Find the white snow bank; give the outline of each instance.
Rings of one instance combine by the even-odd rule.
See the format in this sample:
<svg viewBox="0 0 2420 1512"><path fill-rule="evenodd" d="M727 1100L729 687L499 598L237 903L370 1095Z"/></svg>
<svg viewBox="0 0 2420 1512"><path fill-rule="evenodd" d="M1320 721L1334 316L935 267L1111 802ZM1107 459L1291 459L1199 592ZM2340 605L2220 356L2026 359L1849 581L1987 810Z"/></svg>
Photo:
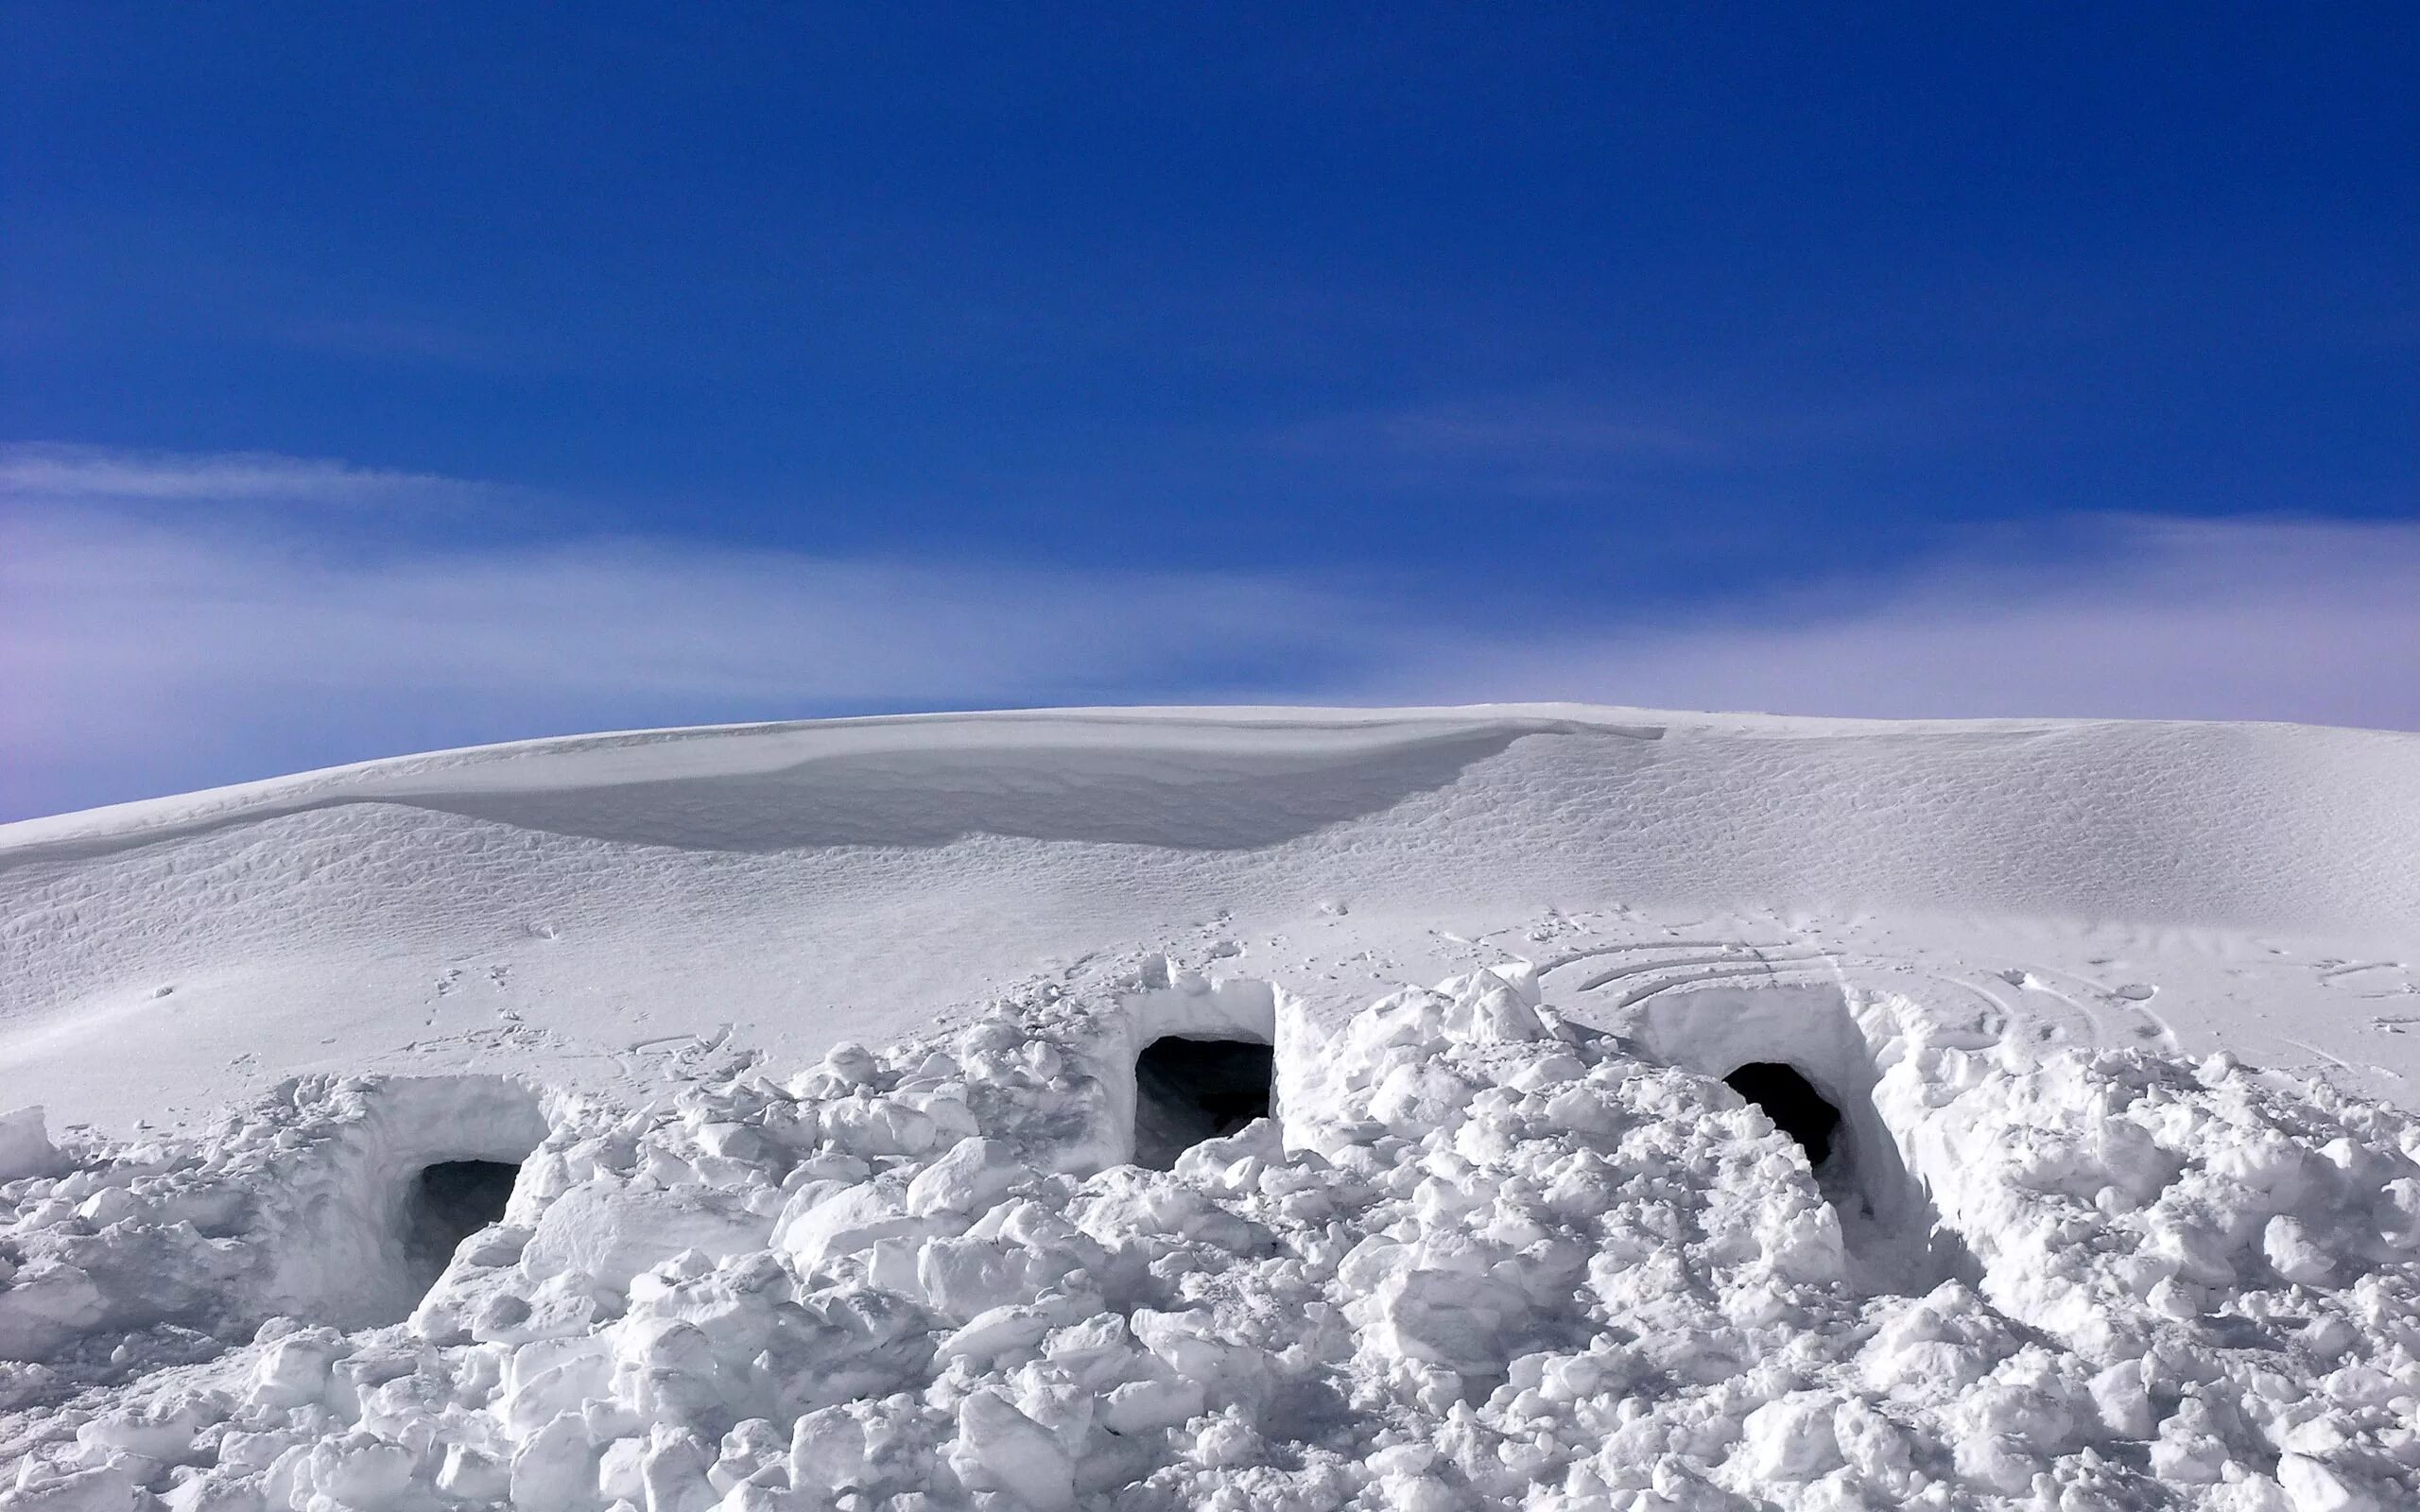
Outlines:
<svg viewBox="0 0 2420 1512"><path fill-rule="evenodd" d="M200 1139L84 1148L67 1173L0 1183L14 1218L0 1263L0 1358L35 1364L18 1388L39 1390L153 1361L145 1349L112 1361L102 1335L156 1332L175 1348L243 1332L282 1314L348 1329L393 1321L406 1314L452 1254L451 1240L431 1255L417 1182L430 1168L468 1159L517 1162L544 1140L548 1125L537 1092L501 1078L453 1077L376 1081L296 1081Z"/></svg>
<svg viewBox="0 0 2420 1512"><path fill-rule="evenodd" d="M186 1119L298 1074L500 1071L636 1097L667 1059L738 1047L804 1060L843 1037L887 1040L1060 962L1138 946L1193 948L1199 929L1253 947L1253 971L1327 1022L1383 989L1502 960L1444 948L1561 912L1640 910L1729 945L1778 940L1772 966L1812 960L1855 978L1863 959L1904 967L1920 947L2082 1043L2125 1042L2125 1028L2067 1010L2115 955L2181 1044L2219 1044L2403 1097L2392 1075L2420 1078L2420 1038L2400 1032L2420 953L2420 736L2290 727L2051 722L1858 723L1541 706L1455 711L1103 711L941 716L586 737L403 759L0 828L0 1108L43 1100L58 1127ZM1579 1018L1658 982L1642 976L1566 996ZM2041 986L2004 994L1987 976L2015 965Z"/></svg>
<svg viewBox="0 0 2420 1512"><path fill-rule="evenodd" d="M18 1473L0 1505L426 1508L1258 1508L2401 1507L2420 1497L2420 1128L2403 1112L2214 1060L1982 1044L1883 996L1844 996L1840 1059L1824 1061L1816 1032L1764 1044L1849 1095L1856 1045L1874 1056L1854 1082L1882 1141L1975 1271L1907 1293L1857 1279L1837 1207L1796 1145L1706 1072L1560 1019L1516 970L1392 994L1321 1035L1292 1029L1266 986L1146 971L1123 995L1029 993L956 1029L874 1050L844 1043L795 1074L709 1074L634 1113L557 1099L501 1221L467 1238L406 1324L351 1332L309 1316L255 1317L300 1263L266 1251L353 1228L297 1220L339 1188L346 1215L384 1211L360 1195L433 1148L397 1135L402 1108L458 1107L493 1150L527 1132L510 1092L355 1080L295 1088L201 1143L76 1150L76 1170L0 1185L9 1299L34 1294L53 1331L8 1378L24 1408L0 1423ZM1192 1147L1166 1173L1117 1163L1135 1045L1169 1021L1201 1025L1260 1002L1278 1019L1279 1117ZM1720 1062L1743 1049L1707 1022L1659 1030L1662 1045Z"/></svg>

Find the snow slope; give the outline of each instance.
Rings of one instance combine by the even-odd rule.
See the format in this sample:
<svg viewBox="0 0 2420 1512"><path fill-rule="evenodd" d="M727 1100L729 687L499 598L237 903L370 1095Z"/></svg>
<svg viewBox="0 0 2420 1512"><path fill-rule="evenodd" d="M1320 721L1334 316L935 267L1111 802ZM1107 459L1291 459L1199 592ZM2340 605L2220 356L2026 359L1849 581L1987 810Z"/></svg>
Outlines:
<svg viewBox="0 0 2420 1512"><path fill-rule="evenodd" d="M2420 903L2420 741L2409 735L2276 726L2022 722L1897 724L1526 706L1450 711L1105 711L898 718L588 737L412 757L0 829L0 1106L46 1101L56 1119L113 1126L202 1112L302 1071L533 1070L586 1087L626 1084L702 1040L808 1061L838 1038L883 1039L1093 956L1223 939L1246 950L1252 972L1340 1011L1393 986L1491 962L1702 936L1712 952L1775 945L1818 973L1924 975L1920 991L1991 1003L2080 1042L2126 1042L2147 1024L2190 1049L2224 1044L2271 1066L2327 1070L2378 1095L2410 1096ZM1709 961L1568 995L1583 1021L1638 988L1737 968Z"/></svg>
<svg viewBox="0 0 2420 1512"><path fill-rule="evenodd" d="M0 1507L863 1509L2187 1507L2368 1512L2420 1503L2420 737L2293 727L2027 722L1888 724L1523 706L1449 711L1101 711L892 719L591 737L409 758L0 829Z"/></svg>

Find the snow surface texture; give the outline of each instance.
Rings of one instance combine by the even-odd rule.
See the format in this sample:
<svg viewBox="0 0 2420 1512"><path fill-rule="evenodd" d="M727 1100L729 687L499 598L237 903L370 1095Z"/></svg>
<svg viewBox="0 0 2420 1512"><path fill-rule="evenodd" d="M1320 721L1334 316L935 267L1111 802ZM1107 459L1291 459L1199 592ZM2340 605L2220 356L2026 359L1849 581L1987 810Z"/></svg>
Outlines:
<svg viewBox="0 0 2420 1512"><path fill-rule="evenodd" d="M69 1173L9 1183L15 1274L0 1306L9 1351L49 1357L2 1377L22 1407L0 1430L19 1467L9 1506L338 1507L2397 1507L2420 1496L2420 1124L2393 1108L2256 1076L2233 1061L1985 1045L1883 998L1858 1005L1846 1022L1875 1071L1855 1108L1887 1142L1826 1183L1768 1119L1720 1084L1540 1008L1532 973L1511 968L1391 995L1303 1057L1282 996L1186 972L1104 1004L1037 994L948 1035L873 1052L849 1044L781 1082L759 1069L686 1085L669 1105L632 1116L560 1098L498 1223L472 1234L402 1322L394 1280L366 1257L409 1249L399 1194L417 1160L521 1145L539 1098L490 1081L300 1082L205 1141L67 1152ZM1134 1041L1237 1016L1221 995L1277 1019L1279 1117L1193 1146L1166 1173L1130 1164Z"/></svg>
<svg viewBox="0 0 2420 1512"><path fill-rule="evenodd" d="M68 1117L0 1113L0 1507L439 1508L1685 1507L2396 1508L2420 1504L2420 1126L2408 1112L2420 859L2420 741L2275 726L1899 726L1527 710L1421 714L1025 715L611 737L420 758L0 830L0 1109L46 1098ZM1820 1162L1721 1080L1738 1077L1824 1150Z"/></svg>
<svg viewBox="0 0 2420 1512"><path fill-rule="evenodd" d="M2222 1049L2395 1099L2419 1090L2420 736L2290 727L2049 722L1899 724L1531 707L1467 712L1136 711L884 719L571 739L417 757L0 828L0 1108L45 1102L56 1125L192 1121L302 1073L503 1071L643 1098L661 1075L734 1045L801 1064L844 1038L881 1042L1102 953L1227 943L1331 1022L1390 990L1519 956L1619 951L1552 984L1575 1018L1599 1022L1635 996L1711 978L1843 981L1980 1005L2079 1044L2134 1044L2147 1028L2196 1055Z"/></svg>

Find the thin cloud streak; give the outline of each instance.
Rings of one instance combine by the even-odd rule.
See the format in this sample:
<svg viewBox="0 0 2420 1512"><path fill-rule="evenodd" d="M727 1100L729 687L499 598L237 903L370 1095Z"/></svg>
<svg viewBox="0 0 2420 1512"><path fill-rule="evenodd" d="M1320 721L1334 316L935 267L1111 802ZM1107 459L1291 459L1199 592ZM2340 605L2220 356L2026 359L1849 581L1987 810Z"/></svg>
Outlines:
<svg viewBox="0 0 2420 1512"><path fill-rule="evenodd" d="M179 454L43 442L0 443L0 501L107 504L125 506L198 502L297 505L370 506L457 504L509 492L497 486L431 474L365 468L339 461L262 453Z"/></svg>
<svg viewBox="0 0 2420 1512"><path fill-rule="evenodd" d="M208 490L295 488L298 504L329 502L316 484L441 494L456 483L282 458L139 456L83 451L66 490L20 471L0 518L0 817L14 817L411 749L582 730L909 709L1076 702L1305 700L1373 703L1534 699L1878 716L2048 715L2261 719L2420 729L2420 524L2097 519L2070 523L2055 554L1986 541L1894 576L1817 581L1752 609L1581 609L1525 599L1516 575L1487 594L1247 574L1075 571L1028 565L863 561L626 539L524 546L361 545L343 512L297 507L266 531L256 514L156 509L159 500L223 498Z"/></svg>
<svg viewBox="0 0 2420 1512"><path fill-rule="evenodd" d="M1817 404L1793 403L1769 395L1625 395L1572 390L1482 394L1388 408L1345 412L1286 425L1261 438L1267 454L1350 496L1374 489L1415 496L1456 494L1564 507L1635 506L1644 497L1718 501L1724 489L1753 488L1884 453L1905 456L1927 453L1975 425L1971 405L1956 391L1878 392Z"/></svg>
<svg viewBox="0 0 2420 1512"><path fill-rule="evenodd" d="M1936 440L1958 415L1958 405L1944 394L1875 394L1858 403L1795 406L1763 400L1637 400L1579 391L1489 395L1338 415L1288 427L1274 438L1280 451L1363 464L1409 463L1536 469L1654 464L1730 465L1890 445L1915 445Z"/></svg>
<svg viewBox="0 0 2420 1512"><path fill-rule="evenodd" d="M2070 523L2065 558L1992 561L1977 554L1929 561L1904 577L1812 583L1789 595L1772 617L1730 616L1559 633L1527 640L1432 645L1430 657L1373 687L1378 696L1603 701L1645 706L1899 718L2016 716L2270 720L2420 730L2420 524L2275 520L2197 522L2112 517Z"/></svg>
<svg viewBox="0 0 2420 1512"><path fill-rule="evenodd" d="M475 552L418 552L365 561L326 558L284 543L214 538L116 521L97 532L55 520L20 524L2 576L25 618L9 628L8 644L66 653L70 661L1 652L15 679L91 670L147 678L163 692L205 684L337 692L375 685L484 696L530 692L880 699L1028 695L1038 687L1150 678L1208 646L1231 656L1290 649L1305 627L1333 622L1340 603L1275 579L1151 574L1073 575L1029 569L866 563L633 541Z"/></svg>
<svg viewBox="0 0 2420 1512"><path fill-rule="evenodd" d="M1359 607L1317 588L1267 577L841 561L648 541L594 541L556 547L323 554L295 543L102 515L21 512L0 525L0 816L14 816L403 750L581 729L789 716L842 711L1123 699L1153 693L1218 698L1269 681L1268 666L1340 669L1383 648L1350 630Z"/></svg>

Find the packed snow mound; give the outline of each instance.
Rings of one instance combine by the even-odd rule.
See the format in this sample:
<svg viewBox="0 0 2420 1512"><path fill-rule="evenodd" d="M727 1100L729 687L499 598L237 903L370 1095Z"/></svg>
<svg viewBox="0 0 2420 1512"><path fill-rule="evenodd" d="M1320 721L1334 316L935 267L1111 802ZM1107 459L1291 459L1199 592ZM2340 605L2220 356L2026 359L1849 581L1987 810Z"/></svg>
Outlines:
<svg viewBox="0 0 2420 1512"><path fill-rule="evenodd" d="M389 761L0 828L0 1108L46 1101L58 1125L187 1122L296 1075L493 1071L637 1097L661 1075L737 1047L803 1061L839 1039L890 1040L1051 971L1113 953L1229 942L1252 952L1256 971L1334 1019L1395 987L1530 954L1542 920L1564 954L1699 942L1666 964L1606 956L1607 978L1566 994L1572 1015L1595 1022L1642 991L1766 968L1855 981L1915 970L1947 996L1990 999L2081 1045L2131 1044L2141 1013L2102 1009L2115 991L2158 992L2157 1029L2178 1047L2347 1077L2362 1091L2401 1098L2420 1066L2411 963L2420 959L2420 736L2293 727L2023 721L1898 724L1529 706L1432 711L1084 711L915 717L581 737Z"/></svg>
<svg viewBox="0 0 2420 1512"><path fill-rule="evenodd" d="M4 1385L9 1507L354 1508L2372 1508L2420 1500L2420 1124L2394 1108L2210 1060L1990 1043L1880 994L1846 1003L1841 1026L1872 1068L1843 1130L1865 1119L1882 1143L1842 1184L1720 1078L1738 1067L1719 1042L1676 1045L1709 1061L1692 1070L1545 1008L1534 974L1511 967L1392 994L1324 1031L1286 994L1179 968L1098 998L1037 992L945 1034L692 1081L647 1110L456 1079L300 1082L198 1141L75 1143L0 1189L9 1274L0 1298ZM1131 1163L1138 1050L1174 1033L1251 1040L1264 1022L1275 1048L1273 1115L1187 1147L1166 1172ZM506 1209L463 1240L398 1321L398 1280L364 1257L406 1251L409 1177L471 1151L522 1160Z"/></svg>
<svg viewBox="0 0 2420 1512"><path fill-rule="evenodd" d="M416 757L0 828L0 1509L1109 1512L1185 1506L1292 1509L2210 1508L2225 1512L2389 1512L2420 1497L2420 737L2273 726L1851 723L1530 706L1470 711L1061 711L598 736Z"/></svg>

